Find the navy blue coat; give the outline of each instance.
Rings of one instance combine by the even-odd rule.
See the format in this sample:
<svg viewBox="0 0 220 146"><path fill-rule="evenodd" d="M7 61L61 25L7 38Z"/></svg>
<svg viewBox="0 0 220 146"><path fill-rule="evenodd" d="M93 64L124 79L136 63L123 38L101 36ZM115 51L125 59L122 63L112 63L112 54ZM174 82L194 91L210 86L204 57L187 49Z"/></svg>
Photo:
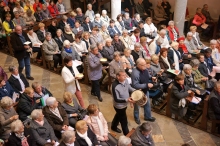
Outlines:
<svg viewBox="0 0 220 146"><path fill-rule="evenodd" d="M70 18L68 18L67 21L68 24L70 24L70 27L73 28L75 27L75 21L77 21Z"/></svg>
<svg viewBox="0 0 220 146"><path fill-rule="evenodd" d="M14 91L14 90L11 85L10 85L8 81L6 81L6 85L1 88L0 89L0 99L1 101L2 97L7 96L12 98Z"/></svg>
<svg viewBox="0 0 220 146"><path fill-rule="evenodd" d="M107 30L108 28L109 33L112 39L116 33L118 34L121 35L121 33L120 32L119 29L116 26L114 26L114 29L111 26L108 26ZM116 29L114 30L114 29ZM115 31L115 30L117 30ZM116 32L117 31L117 32Z"/></svg>

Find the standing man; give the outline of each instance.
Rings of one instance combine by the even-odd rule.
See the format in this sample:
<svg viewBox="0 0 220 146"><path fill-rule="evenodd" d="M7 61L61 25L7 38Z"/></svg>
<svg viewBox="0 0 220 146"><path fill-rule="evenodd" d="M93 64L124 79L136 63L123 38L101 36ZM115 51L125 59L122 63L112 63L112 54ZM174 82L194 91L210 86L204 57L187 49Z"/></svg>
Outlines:
<svg viewBox="0 0 220 146"><path fill-rule="evenodd" d="M15 27L15 31L11 36L11 44L14 51L14 55L17 60L18 60L19 68L19 73L22 73L22 71L25 65L25 70L26 78L30 80L34 80L34 78L30 76L31 71L30 64L30 55L32 52L31 44L25 44L25 42L31 42L29 38L26 33L22 32L22 27L18 25Z"/></svg>
<svg viewBox="0 0 220 146"><path fill-rule="evenodd" d="M147 102L144 106L144 120L154 122L155 120L155 118L151 116L151 103L150 101L148 89L153 87L153 84L149 83L149 75L147 70L146 69L146 62L143 58L139 58L136 63L137 67L133 69L132 73L131 74L132 83L132 87L138 90L142 90L145 94L147 97ZM134 118L136 123L139 124L141 123L139 117L139 107L135 102L134 107Z"/></svg>
<svg viewBox="0 0 220 146"><path fill-rule="evenodd" d="M127 75L125 72L126 71L120 71L116 74L116 78L118 78L113 82L112 87L113 103L116 113L113 119L111 129L116 132L121 133L121 130L118 128L117 127L119 123L119 121L122 127L123 134L126 135L129 133L127 117L126 112L128 102L134 103L129 94L129 93L135 90L136 89L132 88L126 79Z"/></svg>

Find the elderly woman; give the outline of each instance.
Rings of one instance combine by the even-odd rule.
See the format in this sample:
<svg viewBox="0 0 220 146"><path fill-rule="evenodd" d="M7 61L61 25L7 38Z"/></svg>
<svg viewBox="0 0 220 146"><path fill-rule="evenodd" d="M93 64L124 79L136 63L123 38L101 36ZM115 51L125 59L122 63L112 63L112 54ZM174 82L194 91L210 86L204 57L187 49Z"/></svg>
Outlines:
<svg viewBox="0 0 220 146"><path fill-rule="evenodd" d="M78 53L77 53L73 47L72 48L70 44L72 44L67 40L66 39L63 43L63 49L61 53L61 55L63 59L68 56L73 58L71 59L74 60L79 60L80 62L80 57Z"/></svg>
<svg viewBox="0 0 220 146"><path fill-rule="evenodd" d="M78 142L76 141L75 132L73 131L68 130L66 131L62 134L62 140L59 146L72 146L70 145L76 146L80 146Z"/></svg>
<svg viewBox="0 0 220 146"><path fill-rule="evenodd" d="M149 59L151 55L155 54L155 50L151 50L148 45L147 41L147 37L141 37L140 39L141 49L143 52L144 58L148 58Z"/></svg>
<svg viewBox="0 0 220 146"><path fill-rule="evenodd" d="M115 25L119 30L122 35L122 32L125 28L124 22L122 16L122 14L119 14L116 19L118 20L115 22Z"/></svg>
<svg viewBox="0 0 220 146"><path fill-rule="evenodd" d="M72 43L73 43L75 39L75 35L72 31L70 26L69 25L65 25L64 29L64 33L63 34L66 40L68 40Z"/></svg>
<svg viewBox="0 0 220 146"><path fill-rule="evenodd" d="M59 141L55 135L53 129L44 116L41 109L36 109L32 111L31 116L32 120L30 122L30 126L32 134L35 139L37 144L40 145L44 145L48 142L50 142L55 145L55 143Z"/></svg>
<svg viewBox="0 0 220 146"><path fill-rule="evenodd" d="M67 20L67 21L70 25L71 28L74 28L76 19L75 18L77 14L73 11L72 10L69 14L70 16Z"/></svg>
<svg viewBox="0 0 220 146"><path fill-rule="evenodd" d="M114 51L113 60L109 63L109 67L110 77L113 77L111 78L116 79L116 74L120 71L125 69L123 68L126 68L124 63L122 62L120 52L116 51L115 53Z"/></svg>
<svg viewBox="0 0 220 146"><path fill-rule="evenodd" d="M1 130L2 132L0 134L0 139L7 140L9 138L11 131L10 126L12 122L18 119L18 116L16 112L13 107L13 100L9 97L5 96L0 102L1 103L0 112L0 118Z"/></svg>
<svg viewBox="0 0 220 146"><path fill-rule="evenodd" d="M215 40L211 40L210 43L210 47L212 50L212 54L211 55L214 63L218 66L220 66L220 53L218 48L217 50L216 44L217 46L217 41Z"/></svg>
<svg viewBox="0 0 220 146"><path fill-rule="evenodd" d="M47 7L49 11L51 16L54 17L56 17L59 13L58 9L53 0L50 0L49 5L48 7Z"/></svg>
<svg viewBox="0 0 220 146"><path fill-rule="evenodd" d="M89 117L86 121L88 125L93 132L96 136L97 140L100 141L100 145L104 146L108 146L108 143L114 143L115 141L113 137L109 134L107 122L104 117L102 113L100 112L98 108L95 104L90 104L87 109L88 111Z"/></svg>
<svg viewBox="0 0 220 146"><path fill-rule="evenodd" d="M95 18L93 22L93 27L98 27L100 30L101 28L104 23L100 18L100 14L96 13L98 14L95 14Z"/></svg>
<svg viewBox="0 0 220 146"><path fill-rule="evenodd" d="M108 38L111 38L109 31L107 28L107 25L105 24L103 25L102 26L102 27L99 33L100 33L104 40Z"/></svg>
<svg viewBox="0 0 220 146"><path fill-rule="evenodd" d="M123 135L119 137L118 141L118 145L116 146L132 146L131 141L131 139L130 138Z"/></svg>
<svg viewBox="0 0 220 146"><path fill-rule="evenodd" d="M52 24L48 26L48 31L52 34L52 38L55 38L57 34L58 27L57 24L57 20L56 19L52 19L51 23ZM60 31L62 32L62 30ZM62 34L63 33L61 33L61 34Z"/></svg>
<svg viewBox="0 0 220 146"><path fill-rule="evenodd" d="M59 21L58 26L58 28L62 30L63 32L64 30L65 25L69 25L67 21L68 17L66 15L62 15L62 19L63 20Z"/></svg>
<svg viewBox="0 0 220 146"><path fill-rule="evenodd" d="M130 18L129 13L126 12L124 15L123 22L124 20L124 25L126 30L131 31L135 29L137 27L134 27L132 23L132 19Z"/></svg>
<svg viewBox="0 0 220 146"><path fill-rule="evenodd" d="M135 49L131 51L131 55L133 56L134 60L134 62L136 62L138 58L147 58L145 52L144 53L141 49L141 44L139 43L135 43L134 48Z"/></svg>
<svg viewBox="0 0 220 146"><path fill-rule="evenodd" d="M85 31L86 32L83 32L82 36L82 40L86 43L86 47L88 51L90 51L90 47L92 42L91 43L90 37L90 33Z"/></svg>
<svg viewBox="0 0 220 146"><path fill-rule="evenodd" d="M187 49L186 45L184 43L185 38L184 37L180 37L177 41L179 43L179 47L178 52L179 50L180 54L182 54L183 63L188 64L189 64L189 63L192 58L192 56Z"/></svg>
<svg viewBox="0 0 220 146"><path fill-rule="evenodd" d="M63 2L63 0L58 0L56 4L57 7L60 14L67 12L66 11L66 7Z"/></svg>
<svg viewBox="0 0 220 146"><path fill-rule="evenodd" d="M125 47L124 44L119 38L120 37L119 34L115 34L113 38L112 44L115 50L115 51L119 51L122 55L124 52Z"/></svg>
<svg viewBox="0 0 220 146"><path fill-rule="evenodd" d="M134 43L131 38L128 34L128 30L126 29L124 29L121 37L120 38L120 39L123 43L126 49L127 48L131 50L135 49L134 48Z"/></svg>
<svg viewBox="0 0 220 146"><path fill-rule="evenodd" d="M178 41L177 40L179 37L179 32L177 27L175 27L174 22L175 21L169 21L168 25L169 25L167 28L170 40L174 41Z"/></svg>
<svg viewBox="0 0 220 146"><path fill-rule="evenodd" d="M43 114L47 120L54 130L56 136L59 138L61 137L61 133L67 130L73 130L73 128L69 126L69 123L66 111L63 108L59 102L58 103L55 97L48 97L46 100L46 105L48 105L44 107L42 111L43 111Z"/></svg>
<svg viewBox="0 0 220 146"><path fill-rule="evenodd" d="M34 91L31 87L27 87L24 92L20 98L20 99L17 106L17 110L19 115L19 119L23 121L25 121L28 117L29 115L30 117L31 113L33 110L38 108L40 104L40 99L35 100L37 99L34 98Z"/></svg>
<svg viewBox="0 0 220 146"><path fill-rule="evenodd" d="M75 98L73 98L73 94L72 94L69 92L64 92L64 93L63 97L64 101L62 104L62 106L66 112L68 116L70 126L75 127L75 125L78 120L83 120L81 119L85 118L86 110L85 110L80 106Z"/></svg>
<svg viewBox="0 0 220 146"><path fill-rule="evenodd" d="M18 12L19 16L23 17L24 15L24 10L22 6L21 7L20 2L16 1L15 4L15 6L13 10L13 13Z"/></svg>
<svg viewBox="0 0 220 146"><path fill-rule="evenodd" d="M62 51L63 47L63 43L65 40L64 35L63 37L63 33L61 29L57 29L56 32L56 34L54 38L52 34L52 36L56 42L58 46L60 51Z"/></svg>
<svg viewBox="0 0 220 146"><path fill-rule="evenodd" d="M104 24L108 27L110 20L110 19L107 14L107 11L106 10L102 10L102 14L100 18L100 19L103 23Z"/></svg>
<svg viewBox="0 0 220 146"><path fill-rule="evenodd" d="M93 25L91 21L90 20L89 16L85 16L84 22L82 24L83 30L89 32L91 32L93 27Z"/></svg>
<svg viewBox="0 0 220 146"><path fill-rule="evenodd" d="M99 145L99 141L98 143L96 136L92 131L87 125L86 121L82 120L81 120L77 122L76 125L76 140L79 144L81 146L86 146Z"/></svg>
<svg viewBox="0 0 220 146"><path fill-rule="evenodd" d="M8 96L11 98L13 98L14 90L11 86L8 81L5 81L3 77L0 77L0 101L3 97Z"/></svg>
<svg viewBox="0 0 220 146"><path fill-rule="evenodd" d="M36 18L34 16L32 11L30 10L32 9L28 9L24 18L25 18L26 25L34 25L36 22Z"/></svg>
<svg viewBox="0 0 220 146"><path fill-rule="evenodd" d="M182 54L178 51L179 47L179 43L175 42L172 42L171 47L170 49L169 47L168 53L168 57L170 60L171 62L169 63L173 65L171 66L174 66L174 69L177 70L182 70L184 64L183 63L182 58Z"/></svg>
<svg viewBox="0 0 220 146"><path fill-rule="evenodd" d="M61 73L64 83L65 87L65 91L67 91L71 93L76 95L78 100L79 100L80 105L84 108L84 102L83 100L81 91L80 86L78 81L79 77L76 76L80 73L79 72L76 67L74 63L73 65L72 57L65 57L64 59L64 63L65 65L62 70Z"/></svg>
<svg viewBox="0 0 220 146"><path fill-rule="evenodd" d="M31 40L32 46L32 50L34 53L37 52L37 55L36 60L39 62L41 62L41 55L42 57L41 48L42 42L38 39L37 34L34 32L32 27L28 27L27 31L28 29L28 31L27 35L30 40Z"/></svg>
<svg viewBox="0 0 220 146"><path fill-rule="evenodd" d="M45 54L45 59L49 61L52 61L53 59L54 63L54 71L58 70L57 69L58 63L61 67L62 63L61 56L61 51L59 51L59 48L57 44L53 38L52 40L51 33L47 32L46 34L46 38L42 46L43 50Z"/></svg>
<svg viewBox="0 0 220 146"><path fill-rule="evenodd" d="M167 48L167 50L170 46L169 41L166 34L167 34L166 30L164 29L163 29L161 30L160 30L159 34L161 39L162 38L163 39L163 43L161 44L161 48Z"/></svg>
<svg viewBox="0 0 220 146"><path fill-rule="evenodd" d="M156 37L157 33L157 29L153 23L152 22L152 18L151 17L147 17L145 21L146 23L144 25L144 33L151 38L152 38Z"/></svg>
<svg viewBox="0 0 220 146"><path fill-rule="evenodd" d="M19 12L14 12L14 16L15 16L13 20L12 21L16 24L14 25L19 25L23 27L27 26L26 25L25 19L19 15Z"/></svg>
<svg viewBox="0 0 220 146"><path fill-rule="evenodd" d="M32 87L34 91L34 97L38 99L44 97L45 96L49 96L49 97L53 96L51 92L46 88L42 86L39 82L34 82L33 84L32 82Z"/></svg>
<svg viewBox="0 0 220 146"><path fill-rule="evenodd" d="M102 65L100 61L100 60L102 57L102 56L99 52L97 47L95 46L91 46L91 50L88 57L88 73L89 79L90 79L92 83L91 94L98 97L98 98L101 103L103 99L102 98L100 94L100 87L99 80L101 79L102 75Z"/></svg>
<svg viewBox="0 0 220 146"><path fill-rule="evenodd" d="M197 27L195 26L191 26L190 28L190 32L192 32L192 38L195 46L199 49L202 49L206 46L200 41L199 34L197 31Z"/></svg>
<svg viewBox="0 0 220 146"><path fill-rule="evenodd" d="M9 138L8 139L8 143L6 143L10 146L24 146L33 145L35 141L34 139L33 141L33 137L32 134L28 133L28 129L27 131L22 122L23 121L17 120L11 123L11 134Z"/></svg>
<svg viewBox="0 0 220 146"><path fill-rule="evenodd" d="M161 69L159 61L159 57L155 54L151 56L151 69L155 71L156 73L160 73L161 71L161 73L165 71L162 69Z"/></svg>
<svg viewBox="0 0 220 146"><path fill-rule="evenodd" d="M75 37L75 41L73 43L73 47L81 58L82 58L88 54L88 49L87 51L86 43L85 42L81 40L81 34L77 34Z"/></svg>
<svg viewBox="0 0 220 146"><path fill-rule="evenodd" d="M166 48L162 48L160 51L159 61L161 69L164 69L162 70L167 71L167 69L174 69L175 65L176 64L171 64L172 60L171 62L170 58L167 57L168 52L167 54L168 50Z"/></svg>
<svg viewBox="0 0 220 146"><path fill-rule="evenodd" d="M107 53L101 53L104 58L107 58L108 61L112 61L113 60L114 48L111 43L113 41L111 40L113 39L109 38L105 40L106 42L104 47L103 50L107 50L105 52Z"/></svg>
<svg viewBox="0 0 220 146"><path fill-rule="evenodd" d="M135 66L135 63L132 55L131 54L131 50L129 49L125 49L124 52L124 54L121 59L124 64L126 64L126 68L131 69Z"/></svg>
<svg viewBox="0 0 220 146"><path fill-rule="evenodd" d="M92 30L92 32L90 36L91 44L91 45L95 46L93 45L97 45L97 43L103 43L104 41L103 37L102 36L99 32L99 28L96 26L94 26Z"/></svg>
<svg viewBox="0 0 220 146"><path fill-rule="evenodd" d="M38 39L42 42L44 42L46 36L47 30L45 30L45 24L40 22L38 25L39 29L37 32Z"/></svg>

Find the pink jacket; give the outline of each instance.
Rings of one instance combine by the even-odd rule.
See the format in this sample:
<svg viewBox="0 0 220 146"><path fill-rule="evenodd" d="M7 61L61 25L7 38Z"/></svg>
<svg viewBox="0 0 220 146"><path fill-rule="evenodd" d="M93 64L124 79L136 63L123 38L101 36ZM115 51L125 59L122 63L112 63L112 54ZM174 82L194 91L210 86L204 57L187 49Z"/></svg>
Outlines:
<svg viewBox="0 0 220 146"><path fill-rule="evenodd" d="M206 22L206 18L202 13L200 17L197 13L194 17L194 18L192 23L196 25L197 26L199 26Z"/></svg>
<svg viewBox="0 0 220 146"><path fill-rule="evenodd" d="M92 117L89 117L86 121L90 128L94 133L99 141L104 141L104 137L102 136L100 136L100 131L98 126L98 122L97 124L96 120L92 119ZM104 136L108 136L109 130L108 132L108 127L107 122L104 117L102 113L100 112L99 111L99 115L98 115L103 125L104 129Z"/></svg>

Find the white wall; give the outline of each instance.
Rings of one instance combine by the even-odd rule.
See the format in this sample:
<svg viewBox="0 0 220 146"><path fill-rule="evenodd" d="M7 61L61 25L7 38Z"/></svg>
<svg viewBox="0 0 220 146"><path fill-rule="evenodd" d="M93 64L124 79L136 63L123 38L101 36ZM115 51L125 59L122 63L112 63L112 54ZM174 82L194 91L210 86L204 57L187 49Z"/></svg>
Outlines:
<svg viewBox="0 0 220 146"><path fill-rule="evenodd" d="M204 3L209 5L209 10L211 14L212 18L218 20L220 13L220 0L188 0L188 8L190 16L193 17L196 11L197 6L198 7L202 8ZM172 8L171 9L172 12L174 9L175 4L175 0L168 0L170 3ZM157 5L157 1L159 0L149 0L153 3L153 7L155 7Z"/></svg>

